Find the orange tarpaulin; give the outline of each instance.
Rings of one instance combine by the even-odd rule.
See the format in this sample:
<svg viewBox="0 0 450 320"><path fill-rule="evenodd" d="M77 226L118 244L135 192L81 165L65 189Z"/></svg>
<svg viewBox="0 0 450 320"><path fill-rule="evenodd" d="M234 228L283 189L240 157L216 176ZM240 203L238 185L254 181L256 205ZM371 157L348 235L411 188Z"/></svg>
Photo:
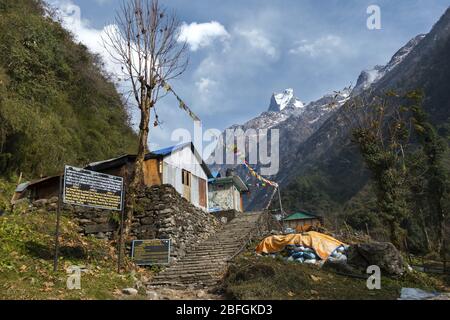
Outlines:
<svg viewBox="0 0 450 320"><path fill-rule="evenodd" d="M274 253L282 251L287 245L300 245L314 249L316 253L321 259L326 260L335 249L344 243L330 236L317 232L312 231L301 234L277 235L267 237L261 241L256 250L257 253Z"/></svg>

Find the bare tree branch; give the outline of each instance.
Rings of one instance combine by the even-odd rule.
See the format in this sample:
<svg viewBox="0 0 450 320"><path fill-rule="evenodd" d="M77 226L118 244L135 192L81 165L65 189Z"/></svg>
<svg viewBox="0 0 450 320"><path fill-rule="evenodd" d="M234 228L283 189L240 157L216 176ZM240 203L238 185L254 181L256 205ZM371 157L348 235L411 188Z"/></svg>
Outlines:
<svg viewBox="0 0 450 320"><path fill-rule="evenodd" d="M128 190L127 206L127 222L124 233L129 234L132 215L134 197L137 190L143 183L143 172L144 160L147 149L150 126L151 110L153 108L156 126L160 123L155 107L158 101L167 94L161 88L169 81L181 75L186 69L188 61L187 54L187 45L179 41L180 24L174 12L169 13L157 0L129 0L122 3L120 8L116 15L114 27L108 28L103 40L104 46L114 62L120 64L127 80L132 86L128 97L133 97L135 103L140 110L139 133L139 141L135 167Z"/></svg>

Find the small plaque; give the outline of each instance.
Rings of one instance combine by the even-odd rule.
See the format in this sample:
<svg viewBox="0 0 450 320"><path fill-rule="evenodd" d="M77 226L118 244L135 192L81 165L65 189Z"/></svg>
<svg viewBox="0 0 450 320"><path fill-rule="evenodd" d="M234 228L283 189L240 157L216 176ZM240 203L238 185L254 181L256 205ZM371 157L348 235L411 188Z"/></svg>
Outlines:
<svg viewBox="0 0 450 320"><path fill-rule="evenodd" d="M134 240L132 244L132 258L136 265L165 265L169 264L170 252L170 247L171 243L170 239L153 239L149 240Z"/></svg>

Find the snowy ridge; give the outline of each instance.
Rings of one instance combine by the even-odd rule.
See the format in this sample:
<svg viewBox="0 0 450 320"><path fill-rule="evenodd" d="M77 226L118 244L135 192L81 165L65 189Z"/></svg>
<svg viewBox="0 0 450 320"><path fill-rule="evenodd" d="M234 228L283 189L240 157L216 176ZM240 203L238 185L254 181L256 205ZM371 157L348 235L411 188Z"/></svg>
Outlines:
<svg viewBox="0 0 450 320"><path fill-rule="evenodd" d="M292 89L286 89L281 93L272 95L269 111L265 112L241 125L234 125L230 127L234 129L239 128L243 129L244 131L248 129L268 129L281 126L287 120L293 118L298 119L304 119L306 123L313 124L335 111L345 103L350 97L350 91L345 89L335 94L328 94L318 100L309 103L305 105L297 98L296 98Z"/></svg>
<svg viewBox="0 0 450 320"><path fill-rule="evenodd" d="M371 86L376 83L382 78L389 72L391 71L405 59L409 54L419 43L426 35L424 34L420 34L409 41L406 45L396 52L387 65L383 66L378 65L371 69L362 71L353 90L352 94L358 94L367 89Z"/></svg>

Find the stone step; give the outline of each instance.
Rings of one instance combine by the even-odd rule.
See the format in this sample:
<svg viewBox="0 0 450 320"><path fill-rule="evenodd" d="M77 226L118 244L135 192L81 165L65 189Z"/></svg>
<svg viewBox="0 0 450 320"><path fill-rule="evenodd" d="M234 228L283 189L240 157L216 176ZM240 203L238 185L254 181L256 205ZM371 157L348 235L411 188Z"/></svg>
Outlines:
<svg viewBox="0 0 450 320"><path fill-rule="evenodd" d="M191 251L185 254L183 258L186 257L186 258L195 256L199 256L203 255L204 256L208 256L220 254L232 254L242 246L239 246L232 249L231 248L223 249L207 250L203 250Z"/></svg>
<svg viewBox="0 0 450 320"><path fill-rule="evenodd" d="M192 273L199 272L203 272L214 273L221 272L227 268L225 266L219 267L215 267L215 268L212 266L205 268L203 268L200 266L197 267L193 268L184 268L186 269L180 268L176 268L169 270L165 272L161 272L160 275L179 273L188 272Z"/></svg>
<svg viewBox="0 0 450 320"><path fill-rule="evenodd" d="M198 288L211 287L216 285L221 281L219 280L207 280L203 281L200 281L195 283L195 284L188 282L165 281L156 281L152 283L151 284L152 287L158 287L165 286L163 287L182 288L191 287Z"/></svg>
<svg viewBox="0 0 450 320"><path fill-rule="evenodd" d="M206 240L187 249L186 254L174 264L155 276L149 284L151 286L159 286L163 285L170 286L214 286L221 280L227 269L228 260L238 252L249 237L250 233L256 230L257 224L262 214L244 214L237 217L214 235L210 237Z"/></svg>
<svg viewBox="0 0 450 320"><path fill-rule="evenodd" d="M205 273L205 274L173 274L158 277L158 276L154 277L154 280L159 281L157 280L166 281L175 281L179 282L188 280L192 280L196 281L201 280L205 280L220 279L220 275L216 275L210 274Z"/></svg>
<svg viewBox="0 0 450 320"><path fill-rule="evenodd" d="M232 250L241 246L244 241L244 239L235 239L237 240L233 243L229 244L224 244L220 242L214 243L208 243L198 247L192 248L189 249L189 252L195 251L212 250L212 251L223 250L229 249Z"/></svg>
<svg viewBox="0 0 450 320"><path fill-rule="evenodd" d="M207 278L220 278L220 276L224 274L224 271L216 272L203 272L197 271L199 272L186 272L170 273L168 274L164 273L159 276L155 276L154 278L155 280L176 279L196 278L200 279Z"/></svg>
<svg viewBox="0 0 450 320"><path fill-rule="evenodd" d="M201 261L205 262L217 260L225 259L232 256L231 254L227 253L225 254L205 255L191 255L188 257L186 257L179 262L186 261Z"/></svg>

